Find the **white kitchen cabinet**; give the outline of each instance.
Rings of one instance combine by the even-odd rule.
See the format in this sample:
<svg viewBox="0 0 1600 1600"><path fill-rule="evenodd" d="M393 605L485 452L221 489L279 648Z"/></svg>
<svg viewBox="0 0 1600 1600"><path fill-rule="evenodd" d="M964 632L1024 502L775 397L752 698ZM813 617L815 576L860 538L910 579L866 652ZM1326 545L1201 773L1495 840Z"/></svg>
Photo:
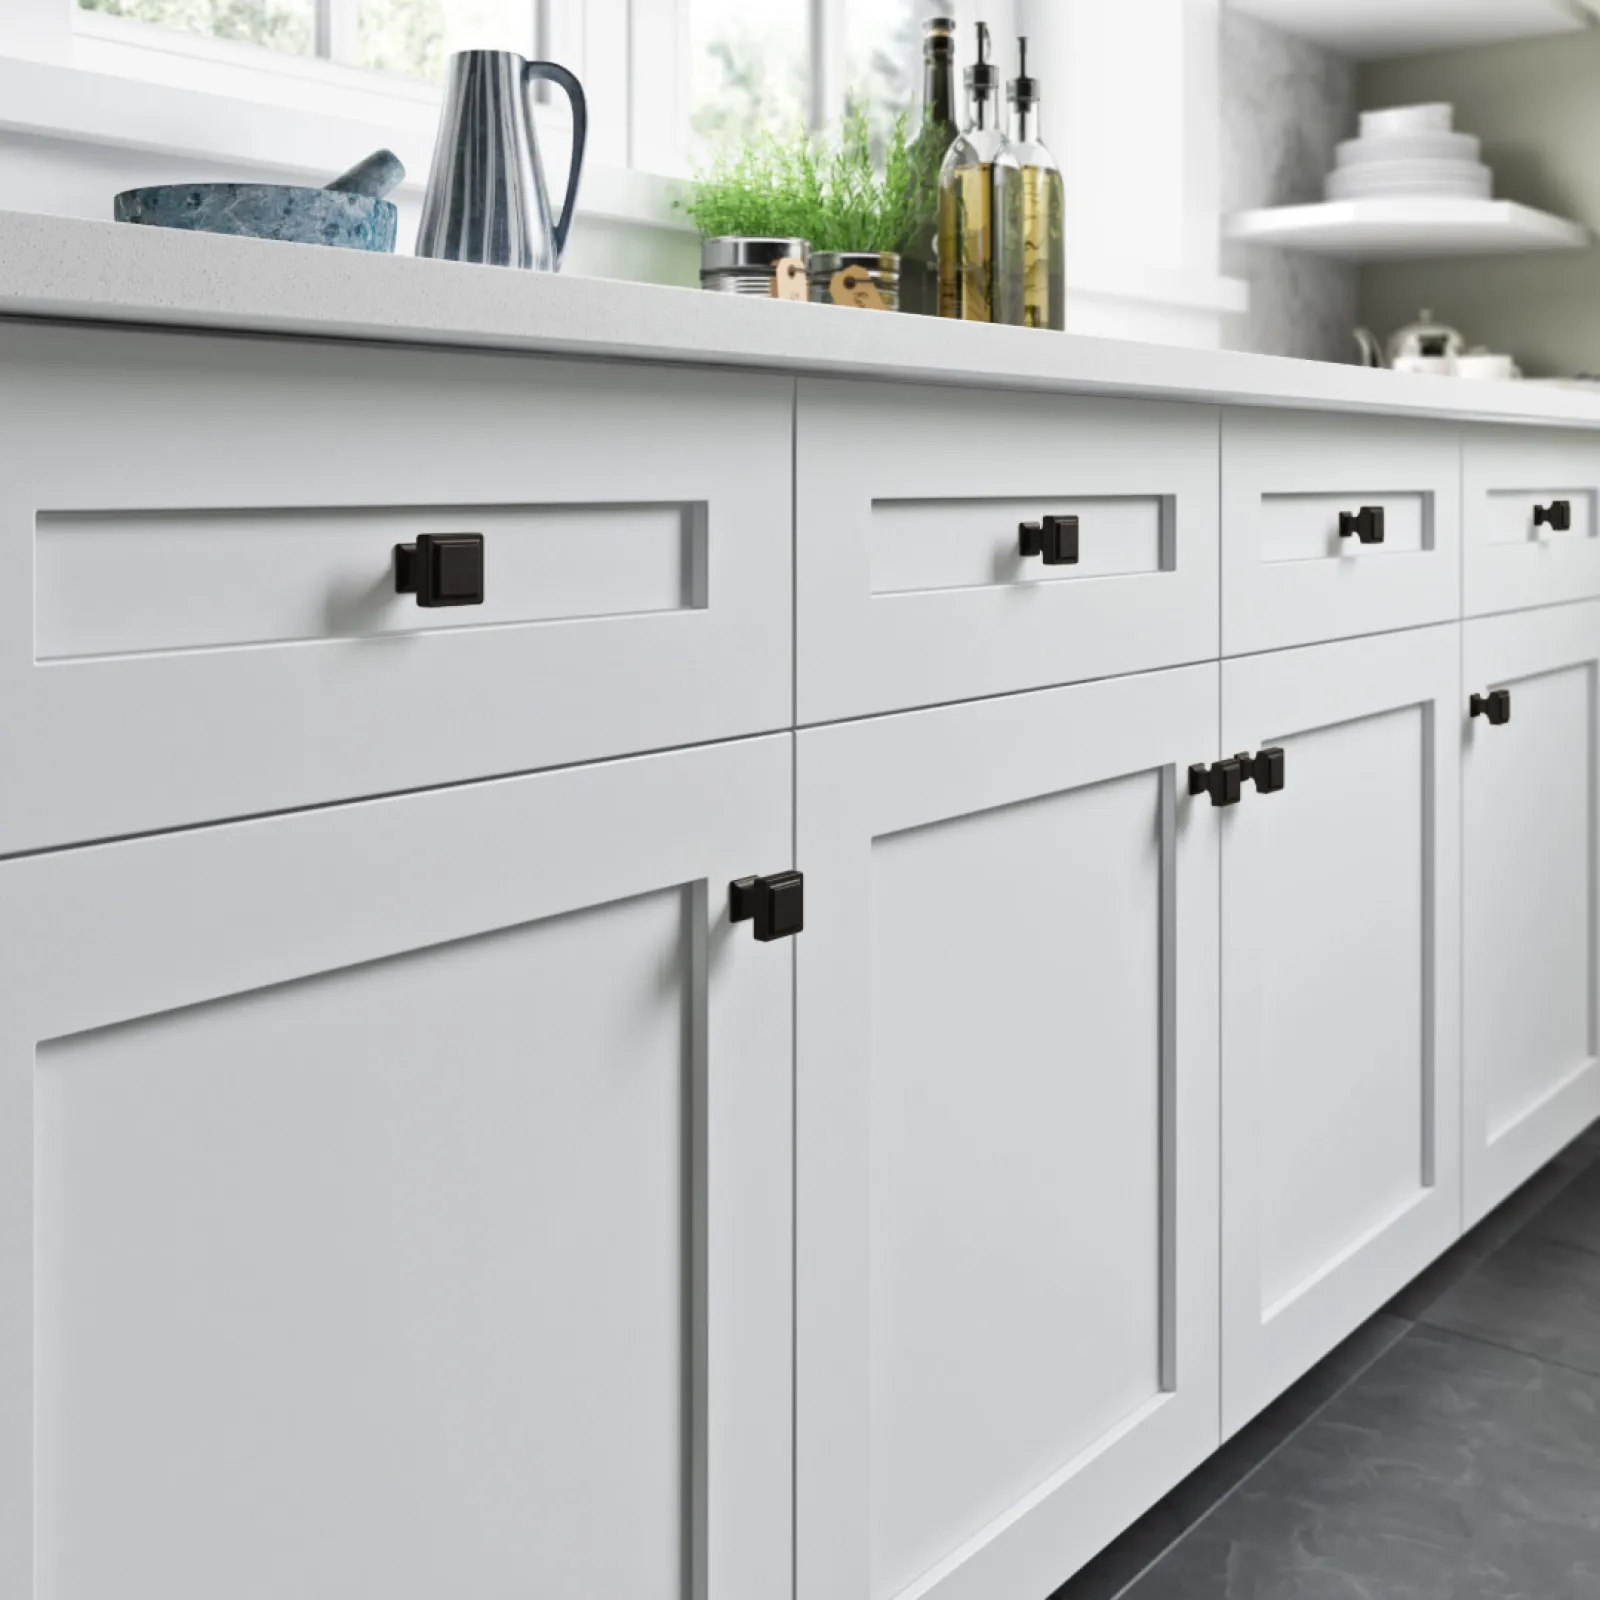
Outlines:
<svg viewBox="0 0 1600 1600"><path fill-rule="evenodd" d="M1463 591L1465 615L1473 616L1600 596L1600 443L1590 431L1516 428L1479 428L1465 432L1463 456Z"/></svg>
<svg viewBox="0 0 1600 1600"><path fill-rule="evenodd" d="M796 695L801 725L1205 660L1217 655L1217 410L1208 406L807 380L798 383L796 422ZM1048 518L1064 518L1063 537L1047 544L1043 532Z"/></svg>
<svg viewBox="0 0 1600 1600"><path fill-rule="evenodd" d="M1235 1430L1380 1306L1458 1235L1460 1219L1459 627L1452 625L1223 663L1221 744L1226 751L1284 750L1284 786L1265 795L1247 786L1242 801L1222 814L1223 1425Z"/></svg>
<svg viewBox="0 0 1600 1600"><path fill-rule="evenodd" d="M758 943L726 917L729 880L790 862L791 736L782 736L18 859L0 866L0 1587L10 1597L308 1600L562 1597L566 1600L783 1600L791 1594L791 943Z"/></svg>
<svg viewBox="0 0 1600 1600"><path fill-rule="evenodd" d="M1436 422L1285 411L1230 409L1222 417L1222 653L1236 655L1455 620L1460 606L1460 430Z"/></svg>
<svg viewBox="0 0 1600 1600"><path fill-rule="evenodd" d="M0 854L787 728L791 722L792 383L780 377L465 354L9 323L0 329L0 546L17 581L0 586L0 736L9 759L0 805ZM395 548L428 533L477 533L483 537L483 603L424 607L396 589Z"/></svg>
<svg viewBox="0 0 1600 1600"><path fill-rule="evenodd" d="M1596 1038L1600 996L1595 906L1600 873L1596 844L1600 727L1596 680L1600 667L1600 604L1591 602L1468 622L1464 629L1464 696L1458 713L1463 742L1463 1088L1464 1222L1472 1225L1600 1115ZM1509 721L1490 722L1493 704L1482 699L1473 717L1471 696L1505 691Z"/></svg>
<svg viewBox="0 0 1600 1600"><path fill-rule="evenodd" d="M1186 795L1185 768L1216 750L1217 666L1209 665L804 731L797 738L797 857L808 877L807 927L797 947L797 1596L803 1600L1039 1600L1214 1448L1218 1435L1217 1256L1217 813Z"/></svg>

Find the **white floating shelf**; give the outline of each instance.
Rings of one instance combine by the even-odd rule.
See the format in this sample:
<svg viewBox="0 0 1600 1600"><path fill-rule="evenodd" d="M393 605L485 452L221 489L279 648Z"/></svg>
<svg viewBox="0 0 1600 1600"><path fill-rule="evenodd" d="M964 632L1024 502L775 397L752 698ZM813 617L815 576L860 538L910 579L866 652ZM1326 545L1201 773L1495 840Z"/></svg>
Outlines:
<svg viewBox="0 0 1600 1600"><path fill-rule="evenodd" d="M1232 7L1333 51L1362 60L1389 58L1577 31L1597 20L1600 0L1231 0Z"/></svg>
<svg viewBox="0 0 1600 1600"><path fill-rule="evenodd" d="M1246 211L1230 218L1225 229L1229 238L1358 261L1508 254L1585 248L1592 238L1585 226L1511 201L1484 199L1407 197L1391 199L1367 199Z"/></svg>

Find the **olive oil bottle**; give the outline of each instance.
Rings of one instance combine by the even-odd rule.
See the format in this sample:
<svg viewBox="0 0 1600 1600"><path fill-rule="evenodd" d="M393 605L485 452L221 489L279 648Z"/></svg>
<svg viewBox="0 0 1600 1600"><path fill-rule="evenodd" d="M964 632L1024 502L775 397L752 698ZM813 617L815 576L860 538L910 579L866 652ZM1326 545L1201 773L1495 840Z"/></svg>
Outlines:
<svg viewBox="0 0 1600 1600"><path fill-rule="evenodd" d="M940 316L970 320L995 321L997 297L1020 235L1015 222L1008 226L1007 205L1016 206L1021 189L999 177L1012 163L1005 132L999 127L999 71L989 59L989 31L985 23L977 23L978 61L964 73L969 100L969 127L955 139L945 157L940 174L938 251Z"/></svg>
<svg viewBox="0 0 1600 1600"><path fill-rule="evenodd" d="M958 135L955 98L955 20L939 16L923 23L924 88L921 126L914 148L916 172L934 187L927 219L901 245L900 311L933 316L940 314L937 248L937 181L942 159Z"/></svg>
<svg viewBox="0 0 1600 1600"><path fill-rule="evenodd" d="M1032 327L1065 329L1064 193L1060 168L1038 135L1039 84L1026 71L1027 39L1020 38L1019 43L1019 74L1008 86L1011 120L1009 149L1012 160L997 176L998 184L1016 189L1001 199L1002 213L1013 219L1017 232L1014 249L1007 255L1012 274L1001 287L997 319Z"/></svg>

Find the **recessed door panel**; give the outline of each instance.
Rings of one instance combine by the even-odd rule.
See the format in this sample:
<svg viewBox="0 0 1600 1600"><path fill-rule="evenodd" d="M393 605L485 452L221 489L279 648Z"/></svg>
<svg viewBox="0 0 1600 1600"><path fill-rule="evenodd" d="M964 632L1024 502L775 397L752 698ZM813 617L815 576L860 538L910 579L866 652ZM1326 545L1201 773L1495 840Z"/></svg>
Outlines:
<svg viewBox="0 0 1600 1600"><path fill-rule="evenodd" d="M1466 1213L1469 1224L1497 1204L1600 1113L1597 1047L1597 754L1600 750L1596 679L1600 666L1600 604L1584 603L1471 622L1465 629L1464 694L1506 691L1510 718L1496 725L1460 706L1464 807L1464 1128Z"/></svg>
<svg viewBox="0 0 1600 1600"><path fill-rule="evenodd" d="M1464 609L1468 617L1600 596L1600 445L1590 430L1476 427L1465 430L1463 459Z"/></svg>
<svg viewBox="0 0 1600 1600"><path fill-rule="evenodd" d="M1459 632L1452 626L1225 663L1223 681L1224 749L1282 749L1284 787L1268 794L1249 784L1223 823L1224 1427L1236 1428L1383 1303L1452 1239L1459 1228L1459 754L1455 736Z"/></svg>
<svg viewBox="0 0 1600 1600"><path fill-rule="evenodd" d="M1240 408L1224 412L1222 434L1222 652L1232 656L1451 620L1460 613L1460 446L1458 429L1436 422Z"/></svg>
<svg viewBox="0 0 1600 1600"><path fill-rule="evenodd" d="M1211 1449L1215 1435L1215 815L1179 791L1179 774L1215 744L1215 668L1198 668L806 732L799 739L800 850L815 895L800 964L798 1593L808 1600L1045 1594Z"/></svg>
<svg viewBox="0 0 1600 1600"><path fill-rule="evenodd" d="M798 386L796 433L796 613L798 718L801 725L955 701L1213 658L1217 650L1217 411L1211 408L1153 402L805 379ZM1042 537L1050 517L1062 519L1060 539Z"/></svg>
<svg viewBox="0 0 1600 1600"><path fill-rule="evenodd" d="M11 323L0 331L0 541L15 579L0 592L0 735L13 759L0 810L0 855L785 729L791 722L793 384L781 377L554 361L542 357ZM422 606L414 585L401 592L398 550L427 534L481 537L481 602Z"/></svg>
<svg viewBox="0 0 1600 1600"><path fill-rule="evenodd" d="M789 860L789 740L781 738L23 859L3 865L5 1182L0 1197L7 1320L0 1346L4 1592L44 1600L100 1600L108 1594L334 1600L367 1591L416 1600L439 1595L780 1599L790 1594L790 944L759 944L727 921L727 882ZM583 857L562 842L623 817L608 850Z"/></svg>

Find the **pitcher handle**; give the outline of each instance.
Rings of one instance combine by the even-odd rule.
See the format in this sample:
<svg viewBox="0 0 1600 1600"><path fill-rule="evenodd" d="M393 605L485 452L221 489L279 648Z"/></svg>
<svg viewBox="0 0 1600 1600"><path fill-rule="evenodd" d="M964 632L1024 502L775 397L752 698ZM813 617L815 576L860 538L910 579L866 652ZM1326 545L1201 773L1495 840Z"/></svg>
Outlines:
<svg viewBox="0 0 1600 1600"><path fill-rule="evenodd" d="M562 65L546 61L529 61L524 65L523 82L530 122L533 118L532 84L536 79L554 82L566 93L571 104L572 124L571 162L564 201L559 218L553 229L555 264L558 269L562 260L576 198L587 133L587 110L585 94L577 77Z"/></svg>

